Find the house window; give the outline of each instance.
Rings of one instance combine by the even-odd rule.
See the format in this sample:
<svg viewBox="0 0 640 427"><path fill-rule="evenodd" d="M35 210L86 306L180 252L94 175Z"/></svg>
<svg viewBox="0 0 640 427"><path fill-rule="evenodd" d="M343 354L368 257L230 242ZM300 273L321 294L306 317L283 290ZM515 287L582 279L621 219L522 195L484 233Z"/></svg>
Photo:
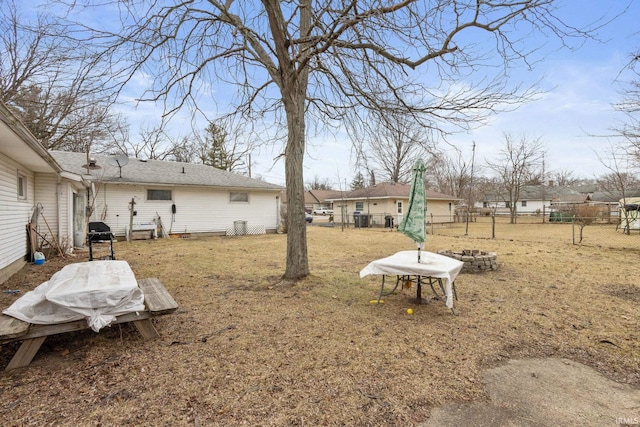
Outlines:
<svg viewBox="0 0 640 427"><path fill-rule="evenodd" d="M230 202L237 203L248 203L249 200L248 193L244 192L230 192Z"/></svg>
<svg viewBox="0 0 640 427"><path fill-rule="evenodd" d="M511 206L511 202L509 201L505 201L505 208L510 208Z"/></svg>
<svg viewBox="0 0 640 427"><path fill-rule="evenodd" d="M364 209L364 202L360 201L361 202L355 202L355 210L358 211L363 211Z"/></svg>
<svg viewBox="0 0 640 427"><path fill-rule="evenodd" d="M24 200L27 199L27 179L26 175L22 174L23 173L18 172L17 177L17 195L18 199Z"/></svg>
<svg viewBox="0 0 640 427"><path fill-rule="evenodd" d="M399 201L396 203L397 207L397 214L402 214L403 212L403 202L401 201Z"/></svg>
<svg viewBox="0 0 640 427"><path fill-rule="evenodd" d="M525 200L524 199L521 203L523 204L520 206L525 207L527 206L527 201Z"/></svg>
<svg viewBox="0 0 640 427"><path fill-rule="evenodd" d="M147 189L147 200L168 201L172 200L172 190Z"/></svg>
<svg viewBox="0 0 640 427"><path fill-rule="evenodd" d="M483 202L483 208L488 208L489 206L489 202L485 202L487 201Z"/></svg>

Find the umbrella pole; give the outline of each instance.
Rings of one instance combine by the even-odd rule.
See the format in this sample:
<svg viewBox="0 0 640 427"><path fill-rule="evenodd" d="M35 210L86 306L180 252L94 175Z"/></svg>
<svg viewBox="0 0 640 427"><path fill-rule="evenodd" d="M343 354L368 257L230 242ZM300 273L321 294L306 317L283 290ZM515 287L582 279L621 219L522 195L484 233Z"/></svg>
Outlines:
<svg viewBox="0 0 640 427"><path fill-rule="evenodd" d="M421 290L421 276L417 276L417 302L419 305L422 301ZM418 244L418 263L420 263L421 255L421 250L419 242Z"/></svg>

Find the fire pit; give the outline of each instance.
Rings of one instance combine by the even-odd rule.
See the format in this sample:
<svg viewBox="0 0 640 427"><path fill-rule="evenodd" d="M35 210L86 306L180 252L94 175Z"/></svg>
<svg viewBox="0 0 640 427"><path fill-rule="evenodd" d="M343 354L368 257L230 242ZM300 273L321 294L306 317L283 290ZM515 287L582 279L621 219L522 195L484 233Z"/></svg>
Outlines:
<svg viewBox="0 0 640 427"><path fill-rule="evenodd" d="M464 265L461 271L463 273L479 273L491 270L497 270L498 266L497 261L497 254L492 252L486 252L478 250L463 250L459 252L454 252L450 250L442 250L438 252L441 256L442 255L456 259L463 262Z"/></svg>

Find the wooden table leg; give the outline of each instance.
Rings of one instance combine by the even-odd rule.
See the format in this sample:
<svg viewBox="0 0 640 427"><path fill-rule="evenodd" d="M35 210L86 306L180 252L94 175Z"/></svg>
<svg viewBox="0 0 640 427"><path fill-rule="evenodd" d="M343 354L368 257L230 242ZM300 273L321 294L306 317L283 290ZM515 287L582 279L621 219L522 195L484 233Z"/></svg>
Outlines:
<svg viewBox="0 0 640 427"><path fill-rule="evenodd" d="M134 321L134 324L138 330L145 340L148 340L160 337L159 333L157 331L153 325L151 319L146 319Z"/></svg>
<svg viewBox="0 0 640 427"><path fill-rule="evenodd" d="M6 371L13 369L21 367L28 366L32 360L46 338L46 336L38 337L24 340L13 357L10 362L5 369Z"/></svg>

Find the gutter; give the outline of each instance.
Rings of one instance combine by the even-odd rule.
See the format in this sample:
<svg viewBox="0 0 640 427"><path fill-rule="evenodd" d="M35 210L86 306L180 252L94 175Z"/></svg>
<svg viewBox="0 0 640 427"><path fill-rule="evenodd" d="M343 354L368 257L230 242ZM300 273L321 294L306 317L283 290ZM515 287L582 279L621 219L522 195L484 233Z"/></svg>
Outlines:
<svg viewBox="0 0 640 427"><path fill-rule="evenodd" d="M59 173L63 171L60 165L55 160L47 150L33 135L26 127L4 103L0 102L0 119L10 127L26 144L28 146L52 167L54 171Z"/></svg>
<svg viewBox="0 0 640 427"><path fill-rule="evenodd" d="M85 187L89 185L87 180L85 179L80 175L74 173L63 171L62 171L58 173L59 177L72 181L77 182L81 182L85 184Z"/></svg>

